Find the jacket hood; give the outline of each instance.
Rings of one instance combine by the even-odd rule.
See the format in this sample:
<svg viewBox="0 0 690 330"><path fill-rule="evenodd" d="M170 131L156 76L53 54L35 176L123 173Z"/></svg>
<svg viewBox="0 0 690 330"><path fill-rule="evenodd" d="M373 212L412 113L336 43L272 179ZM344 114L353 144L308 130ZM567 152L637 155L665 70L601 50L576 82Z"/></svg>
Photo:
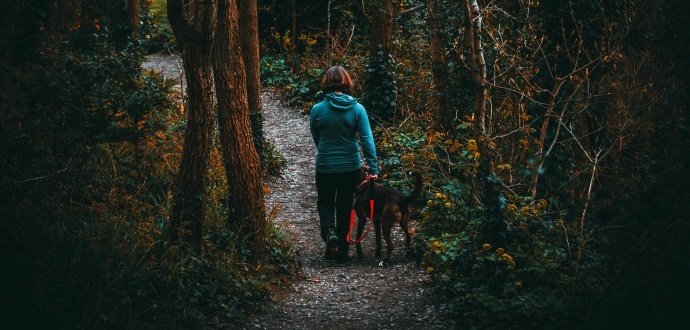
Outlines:
<svg viewBox="0 0 690 330"><path fill-rule="evenodd" d="M331 92L331 93L326 94L325 98L329 103L333 109L340 111L347 111L353 108L357 103L357 99L349 95L345 94L339 94Z"/></svg>

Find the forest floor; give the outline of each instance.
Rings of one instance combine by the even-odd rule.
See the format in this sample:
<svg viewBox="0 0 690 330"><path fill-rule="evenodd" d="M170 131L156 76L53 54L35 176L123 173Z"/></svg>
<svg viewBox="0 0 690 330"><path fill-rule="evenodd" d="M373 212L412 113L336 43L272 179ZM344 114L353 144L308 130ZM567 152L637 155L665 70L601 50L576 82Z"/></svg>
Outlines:
<svg viewBox="0 0 690 330"><path fill-rule="evenodd" d="M277 208L278 212L274 221L287 232L302 266L302 271L294 285L276 294L263 311L257 311L242 328L254 329L447 329L456 327L452 320L444 316L444 305L437 302L427 274L404 256L403 237L401 230L393 230L394 251L389 266L380 267L378 258L374 258L373 229L363 243L365 257L360 260L355 256L354 247L350 249L351 261L343 266L324 259L324 244L319 235L319 223L316 211L316 194L314 180L314 163L316 151L308 129L308 118L297 109L286 106L275 91L263 91L264 127L265 135L280 151L287 160L287 167L282 176L266 180L271 190L266 199L268 209ZM182 66L179 57L165 54L155 54L148 57L144 66L159 71L168 78L180 79ZM413 220L410 227L416 227Z"/></svg>

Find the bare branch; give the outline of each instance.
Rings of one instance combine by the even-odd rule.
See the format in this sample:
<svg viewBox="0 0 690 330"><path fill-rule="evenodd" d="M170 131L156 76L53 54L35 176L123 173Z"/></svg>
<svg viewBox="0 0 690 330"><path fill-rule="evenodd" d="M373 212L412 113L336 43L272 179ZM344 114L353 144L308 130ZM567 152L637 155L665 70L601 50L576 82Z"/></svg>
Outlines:
<svg viewBox="0 0 690 330"><path fill-rule="evenodd" d="M426 4L421 4L419 5L418 5L402 11L398 13L399 18L400 17L413 13L418 10L422 9L426 7Z"/></svg>
<svg viewBox="0 0 690 330"><path fill-rule="evenodd" d="M39 180L47 179L48 177L57 175L69 169L69 166L71 162L70 158L64 168L55 172L51 173L38 177L30 178L16 181L12 182L16 184L19 183L24 183Z"/></svg>

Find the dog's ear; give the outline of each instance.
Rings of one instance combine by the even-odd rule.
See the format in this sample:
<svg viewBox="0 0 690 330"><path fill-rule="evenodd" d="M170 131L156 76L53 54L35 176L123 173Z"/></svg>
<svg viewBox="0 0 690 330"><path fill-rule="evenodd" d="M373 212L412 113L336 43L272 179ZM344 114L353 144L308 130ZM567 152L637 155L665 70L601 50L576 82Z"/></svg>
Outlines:
<svg viewBox="0 0 690 330"><path fill-rule="evenodd" d="M420 169L416 168L413 168L409 170L405 173L409 176L420 174L422 174L422 171Z"/></svg>

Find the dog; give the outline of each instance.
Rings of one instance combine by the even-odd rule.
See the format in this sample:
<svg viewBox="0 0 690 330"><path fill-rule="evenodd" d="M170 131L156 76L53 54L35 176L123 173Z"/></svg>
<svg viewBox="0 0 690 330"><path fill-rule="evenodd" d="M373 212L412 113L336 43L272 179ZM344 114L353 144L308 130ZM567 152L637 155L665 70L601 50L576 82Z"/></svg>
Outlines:
<svg viewBox="0 0 690 330"><path fill-rule="evenodd" d="M358 219L357 228L357 241L356 246L358 258L363 258L363 253L360 242L364 228L370 214L370 207L369 200L374 199L374 219L376 242L376 250L375 257L380 259L382 244L381 240L382 234L386 242L386 255L382 262L384 266L388 264L393 248L391 238L391 231L394 224L399 222L405 236L405 247L409 248L411 240L408 225L408 221L411 210L411 204L419 198L421 194L423 186L422 177L421 173L417 171L411 172L415 179L415 183L414 188L411 194L407 195L393 188L384 186L380 184L366 181L366 174L362 170L359 176L363 179L357 188L354 207Z"/></svg>

